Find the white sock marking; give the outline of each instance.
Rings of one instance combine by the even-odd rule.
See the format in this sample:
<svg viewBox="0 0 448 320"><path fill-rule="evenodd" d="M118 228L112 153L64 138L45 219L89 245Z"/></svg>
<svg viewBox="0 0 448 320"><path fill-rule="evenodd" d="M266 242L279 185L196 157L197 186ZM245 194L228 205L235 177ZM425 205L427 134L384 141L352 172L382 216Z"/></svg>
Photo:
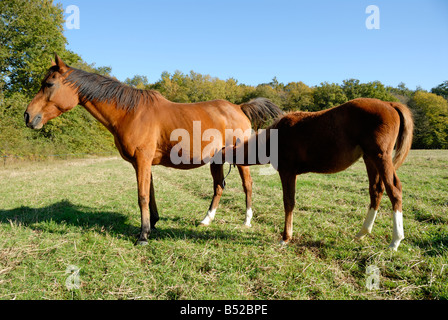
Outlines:
<svg viewBox="0 0 448 320"><path fill-rule="evenodd" d="M389 247L395 251L397 251L397 249L402 239L403 240L404 239L403 220L402 212L396 210L393 214L393 235L392 242Z"/></svg>
<svg viewBox="0 0 448 320"><path fill-rule="evenodd" d="M251 227L251 220L253 216L253 212L251 208L247 209L246 213L246 217L244 223L245 226L247 227Z"/></svg>
<svg viewBox="0 0 448 320"><path fill-rule="evenodd" d="M201 225L209 226L212 221L213 221L215 217L216 209L213 209L208 211L204 219L202 220Z"/></svg>
<svg viewBox="0 0 448 320"><path fill-rule="evenodd" d="M367 216L364 222L361 230L356 236L357 239L361 239L366 235L371 233L373 226L375 220L377 215L378 211L373 209L374 208L370 208L367 214Z"/></svg>

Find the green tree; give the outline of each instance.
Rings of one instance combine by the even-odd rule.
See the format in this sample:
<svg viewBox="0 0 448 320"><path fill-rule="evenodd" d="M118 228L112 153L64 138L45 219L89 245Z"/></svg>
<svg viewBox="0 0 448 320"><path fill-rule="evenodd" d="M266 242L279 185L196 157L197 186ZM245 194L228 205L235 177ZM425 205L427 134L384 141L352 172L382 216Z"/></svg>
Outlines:
<svg viewBox="0 0 448 320"><path fill-rule="evenodd" d="M42 129L38 131L32 131L25 127L23 119L23 113L32 96L37 93L41 85L41 81L50 65L56 51L70 66L105 75L110 75L111 67L97 67L84 61L76 54L66 49L66 40L63 34L64 21L63 10L60 4L55 5L49 0L0 0L0 141L0 154L18 154L27 155L38 154L100 152L105 150L109 151L113 150L113 140L109 132L84 109L79 107L51 121Z"/></svg>
<svg viewBox="0 0 448 320"><path fill-rule="evenodd" d="M351 100L357 98L362 97L363 93L362 92L362 85L361 85L359 80L357 79L346 79L348 80L343 80L342 88L348 100Z"/></svg>
<svg viewBox="0 0 448 320"><path fill-rule="evenodd" d="M406 84L402 82L400 82L396 88L390 88L390 90L392 93L396 93L405 96L410 97L413 93L413 91L406 87Z"/></svg>
<svg viewBox="0 0 448 320"><path fill-rule="evenodd" d="M148 89L150 86L149 82L147 77L142 75L135 75L132 79L130 78L126 78L124 82L125 83L135 88L140 89Z"/></svg>
<svg viewBox="0 0 448 320"><path fill-rule="evenodd" d="M61 5L53 5L53 1L49 0L1 0L0 5L0 82L6 92L22 92L29 95L35 92L40 86L41 78L49 66L55 51L69 63L75 63L80 60L79 56L65 49L67 41L63 34L64 17Z"/></svg>
<svg viewBox="0 0 448 320"><path fill-rule="evenodd" d="M405 83L401 82L400 82L397 87L393 87L391 86L387 87L387 91L396 98L402 103L408 105L409 101L414 93L415 92L406 87Z"/></svg>
<svg viewBox="0 0 448 320"><path fill-rule="evenodd" d="M431 149L448 148L448 102L442 97L435 94L421 91L416 91L409 103L409 105L413 112L415 121L414 144L414 148L429 148Z"/></svg>
<svg viewBox="0 0 448 320"><path fill-rule="evenodd" d="M299 82L291 82L286 85L283 89L285 93L285 101L283 102L284 110L290 111L291 110L313 110L313 89L308 86L301 81Z"/></svg>
<svg viewBox="0 0 448 320"><path fill-rule="evenodd" d="M385 101L399 101L380 81L376 81L365 83L360 83L360 81L356 79L349 79L343 81L342 88L348 100L359 98L374 98L379 99Z"/></svg>
<svg viewBox="0 0 448 320"><path fill-rule="evenodd" d="M241 103L241 101L246 92L245 90L245 86L243 85L239 85L237 80L233 78L230 78L225 81L224 86L225 97L223 98L233 103L237 104Z"/></svg>
<svg viewBox="0 0 448 320"><path fill-rule="evenodd" d="M189 102L188 100L186 81L186 76L180 71L176 70L172 76L169 72L165 71L161 74L161 79L152 85L151 84L151 89L157 90L167 99L174 102Z"/></svg>
<svg viewBox="0 0 448 320"><path fill-rule="evenodd" d="M283 107L282 100L279 94L279 90L278 92L272 85L268 84L260 84L253 90L248 91L246 96L243 98L244 102L246 102L250 100L258 97L262 97L266 98L270 100L281 108Z"/></svg>
<svg viewBox="0 0 448 320"><path fill-rule="evenodd" d="M340 85L333 83L324 82L319 85L314 89L313 96L314 103L313 107L310 111L316 111L325 109L339 105L348 101L348 99L344 92L344 91Z"/></svg>
<svg viewBox="0 0 448 320"><path fill-rule="evenodd" d="M364 83L360 85L360 97L369 98L374 98L379 99L385 101L398 101L398 99L392 95L380 81L374 81L372 82Z"/></svg>
<svg viewBox="0 0 448 320"><path fill-rule="evenodd" d="M443 97L446 99L448 99L448 80L446 81L445 81L441 84L440 84L436 87L431 89L431 92L438 95Z"/></svg>

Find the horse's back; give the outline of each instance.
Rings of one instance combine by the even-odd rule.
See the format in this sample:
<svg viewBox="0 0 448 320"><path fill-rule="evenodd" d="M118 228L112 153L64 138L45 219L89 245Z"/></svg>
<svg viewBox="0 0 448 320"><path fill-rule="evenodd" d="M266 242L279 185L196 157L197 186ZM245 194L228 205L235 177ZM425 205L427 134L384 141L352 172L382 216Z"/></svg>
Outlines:
<svg viewBox="0 0 448 320"><path fill-rule="evenodd" d="M213 129L223 130L226 129L236 129L240 128L244 130L251 127L250 121L241 110L240 106L231 103L225 100L213 100L209 101L192 103L170 103L165 107L167 118L168 116L177 128L187 128L191 127L194 121L200 121L202 130Z"/></svg>

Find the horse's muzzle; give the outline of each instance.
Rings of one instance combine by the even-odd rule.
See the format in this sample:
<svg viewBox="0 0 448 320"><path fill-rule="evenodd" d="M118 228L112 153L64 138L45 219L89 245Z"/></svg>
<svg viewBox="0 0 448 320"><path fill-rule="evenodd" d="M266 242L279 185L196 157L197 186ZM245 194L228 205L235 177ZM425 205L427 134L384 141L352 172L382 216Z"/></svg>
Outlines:
<svg viewBox="0 0 448 320"><path fill-rule="evenodd" d="M26 126L32 129L34 129L38 127L42 120L42 116L41 115L37 115L31 120L30 114L27 112L25 112L24 115L25 122Z"/></svg>

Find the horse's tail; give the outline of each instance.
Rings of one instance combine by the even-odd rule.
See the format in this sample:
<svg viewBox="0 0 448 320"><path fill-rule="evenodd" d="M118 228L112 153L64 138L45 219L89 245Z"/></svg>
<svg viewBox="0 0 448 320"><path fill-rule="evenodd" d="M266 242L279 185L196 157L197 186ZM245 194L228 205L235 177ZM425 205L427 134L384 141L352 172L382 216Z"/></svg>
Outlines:
<svg viewBox="0 0 448 320"><path fill-rule="evenodd" d="M396 170L402 165L406 158L411 148L412 143L413 139L414 123L412 114L408 107L402 104L398 103L391 103L392 107L397 111L400 117L400 128L398 137L396 143L395 154L393 160L394 165Z"/></svg>
<svg viewBox="0 0 448 320"><path fill-rule="evenodd" d="M266 161L262 163L260 158L258 154L259 148L263 148L266 153L270 155L270 128L266 129L253 133L249 138L242 142L222 148L220 156L223 162L227 162L231 164L243 165L244 166L267 164Z"/></svg>
<svg viewBox="0 0 448 320"><path fill-rule="evenodd" d="M259 129L264 125L266 125L269 120L274 120L283 115L284 113L278 106L268 99L264 98L255 98L248 102L240 105L242 112L248 117L252 124L255 130Z"/></svg>

